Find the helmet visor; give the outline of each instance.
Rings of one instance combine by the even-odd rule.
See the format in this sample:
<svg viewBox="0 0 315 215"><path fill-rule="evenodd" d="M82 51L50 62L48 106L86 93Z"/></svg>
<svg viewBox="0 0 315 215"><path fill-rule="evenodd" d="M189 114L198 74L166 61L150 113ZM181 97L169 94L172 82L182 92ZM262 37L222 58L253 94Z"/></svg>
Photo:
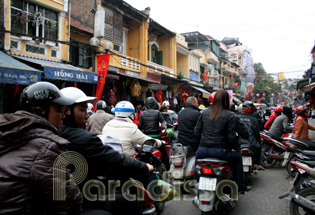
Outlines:
<svg viewBox="0 0 315 215"><path fill-rule="evenodd" d="M64 96L64 95L61 94L61 96L53 100L52 102L57 104L65 106L69 106L75 103L75 100Z"/></svg>

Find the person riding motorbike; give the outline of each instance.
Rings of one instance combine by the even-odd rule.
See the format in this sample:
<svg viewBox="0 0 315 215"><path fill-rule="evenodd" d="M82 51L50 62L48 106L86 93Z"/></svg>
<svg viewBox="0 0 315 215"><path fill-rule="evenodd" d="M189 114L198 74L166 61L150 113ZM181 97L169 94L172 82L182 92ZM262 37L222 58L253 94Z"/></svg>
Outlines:
<svg viewBox="0 0 315 215"><path fill-rule="evenodd" d="M280 107L276 107L274 110L274 111L270 116L267 122L265 123L264 127L267 131L268 130L271 128L273 122L276 118L277 117L281 114L282 110L282 108Z"/></svg>
<svg viewBox="0 0 315 215"><path fill-rule="evenodd" d="M235 129L239 137L240 138L244 139L248 139L249 137L249 133L247 128L244 124L240 119L238 116L238 114L236 114L236 110L235 105L233 102L231 105L230 103L230 110L234 113L235 117L235 121L236 125L235 124Z"/></svg>
<svg viewBox="0 0 315 215"><path fill-rule="evenodd" d="M140 145L146 141L154 138L152 138L142 133L138 128L133 122L135 109L131 102L125 101L120 101L115 107L115 118L107 123L104 127L102 134L120 138L122 145L122 152L125 156L132 157L136 154L135 148L137 144ZM166 142L156 139L158 148L162 146Z"/></svg>
<svg viewBox="0 0 315 215"><path fill-rule="evenodd" d="M198 119L200 115L200 110L196 107L198 106L198 102L195 96L189 96L186 101L185 108L179 112L178 117L178 139L181 144L187 147L187 157L195 153L198 148L199 144L199 140L198 136L194 134L194 129L197 123Z"/></svg>
<svg viewBox="0 0 315 215"><path fill-rule="evenodd" d="M231 165L233 167L235 179L239 189L239 192L249 191L250 187L245 186L242 158L239 152L233 151L232 150L234 147L236 150L235 123L235 118L233 113L228 109L230 108L229 101L229 94L224 90L220 90L216 92L212 106L202 112L199 118L195 128L194 132L200 139L200 143L198 148L196 152L196 161L199 159L212 157L228 161Z"/></svg>
<svg viewBox="0 0 315 215"><path fill-rule="evenodd" d="M91 116L89 118L87 121L87 124L86 129L92 133L98 135L102 134L102 130L106 123L114 118L114 116L110 114L105 112L106 107L106 102L102 100L100 100L96 103L96 107L97 111Z"/></svg>
<svg viewBox="0 0 315 215"><path fill-rule="evenodd" d="M280 137L287 131L291 131L290 126L289 128L288 122L291 121L292 117L292 108L288 107L283 107L283 110L282 115L281 115L275 119L270 129L269 130L268 134L272 137L278 140L282 138Z"/></svg>
<svg viewBox="0 0 315 215"><path fill-rule="evenodd" d="M250 101L245 101L243 104L242 109L243 107L243 113L239 115L240 120L245 124L247 128L249 133L249 137L248 140L242 139L239 140L240 143L245 143L253 145L255 148L255 159L256 169L259 170L265 170L263 169L265 168L260 165L261 159L261 150L262 150L260 137L259 124L258 120L253 114L255 109L254 104Z"/></svg>
<svg viewBox="0 0 315 215"><path fill-rule="evenodd" d="M315 130L315 126L308 124L308 119L307 108L306 110L305 106L298 106L296 109L297 118L296 119L294 126L295 131L294 138L307 139L308 139L308 129L313 130Z"/></svg>
<svg viewBox="0 0 315 215"><path fill-rule="evenodd" d="M64 117L63 106L73 104L73 99L66 98L54 84L47 82L38 82L28 86L22 91L20 99L20 109L14 113L6 113L0 115L0 190L0 214L21 214L25 215L44 214L67 214L80 215L82 195L79 189L75 184L69 170L63 169L56 161L62 153L66 153L66 146L69 142L60 136L60 132ZM62 193L64 187L64 196L57 196L56 192ZM56 187L57 182L61 187Z"/></svg>
<svg viewBox="0 0 315 215"><path fill-rule="evenodd" d="M99 175L107 180L114 179L121 179L126 180L130 177L134 177L138 179L145 180L147 174L153 171L153 166L128 157L121 154L108 145L104 145L99 137L85 129L87 121L89 117L87 113L87 102L93 102L98 98L86 96L84 92L77 88L69 87L61 90L66 97L74 99L75 103L67 108L65 113L66 117L64 123L61 134L64 138L70 141L67 147L69 151L73 151L82 154L88 165L88 170L87 175L83 181L79 185L82 190L89 180L99 180ZM115 198L114 201L108 199L112 193L110 193L105 197L106 201L99 200L97 201L91 201L87 198L84 198L83 204L83 208L88 209L101 209L109 211L113 214L140 214L140 203L136 201L127 201L122 194L115 194Z"/></svg>

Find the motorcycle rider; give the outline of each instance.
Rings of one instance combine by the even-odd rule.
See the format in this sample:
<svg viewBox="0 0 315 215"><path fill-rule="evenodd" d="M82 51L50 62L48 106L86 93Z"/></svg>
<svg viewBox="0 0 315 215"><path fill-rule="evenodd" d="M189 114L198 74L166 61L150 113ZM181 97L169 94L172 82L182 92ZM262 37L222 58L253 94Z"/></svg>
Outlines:
<svg viewBox="0 0 315 215"><path fill-rule="evenodd" d="M82 190L86 182L94 179L98 180L98 176L104 176L108 179L123 179L131 177L136 177L140 179L145 178L147 174L153 171L153 166L136 160L123 155L116 151L108 145L104 145L99 137L85 129L88 117L87 110L87 103L95 101L96 97L87 97L84 92L77 88L69 87L61 90L65 96L74 99L75 103L67 108L65 113L66 117L61 134L65 139L69 140L68 150L74 151L80 153L85 159L88 165L88 173L83 182L79 184ZM110 212L113 214L138 214L140 211L140 206L138 202L127 201L121 194L115 194L115 201L90 201L84 197L83 206L85 208L102 209ZM108 196L104 199L108 200Z"/></svg>
<svg viewBox="0 0 315 215"><path fill-rule="evenodd" d="M296 109L297 119L296 117L295 126L294 124L295 131L294 138L307 139L308 139L308 129L313 130L315 130L315 126L308 124L308 118L307 109L304 107L306 106L298 106Z"/></svg>
<svg viewBox="0 0 315 215"><path fill-rule="evenodd" d="M249 137L248 140L241 139L239 142L242 143L248 143L254 146L256 150L255 151L255 162L256 170L265 170L263 169L265 168L260 165L261 157L261 144L259 127L259 123L257 118L253 115L255 108L254 104L250 101L245 101L243 104L242 109L243 107L243 113L239 115L240 120L245 124L247 128L249 133Z"/></svg>
<svg viewBox="0 0 315 215"><path fill-rule="evenodd" d="M205 110L201 113L195 128L194 132L200 139L200 143L198 148L196 152L196 161L199 159L211 157L226 160L232 165L236 182L239 188L239 192L249 191L250 187L245 186L242 157L239 152L233 151L231 149L236 148L235 125L235 118L233 113L228 109L230 108L229 101L229 94L224 90L220 90L216 92L216 94L212 106Z"/></svg>
<svg viewBox="0 0 315 215"><path fill-rule="evenodd" d="M0 114L0 194L0 214L22 214L26 215L41 214L80 214L82 196L80 191L73 181L69 171L65 171L65 177L63 180L60 173L55 176L56 170L63 171L59 166L54 164L59 155L66 152L66 145L70 142L60 137L59 133L64 119L63 106L73 104L73 100L65 97L55 85L47 82L38 82L27 87L22 91L20 99L20 110L14 113ZM56 191L55 180L60 181L61 185L65 185L65 200L58 200L54 193Z"/></svg>
<svg viewBox="0 0 315 215"><path fill-rule="evenodd" d="M265 123L264 127L267 131L268 130L270 129L273 122L276 118L277 117L281 114L282 110L282 108L280 107L276 107L274 110L274 111L270 116L267 122Z"/></svg>
<svg viewBox="0 0 315 215"><path fill-rule="evenodd" d="M243 139L248 139L249 137L249 133L247 127L242 122L236 113L236 110L235 105L233 102L230 106L230 110L234 113L235 119L235 124L236 122L235 129L239 137L241 137Z"/></svg>
<svg viewBox="0 0 315 215"><path fill-rule="evenodd" d="M197 123L198 119L200 115L200 111L198 107L198 102L195 96L189 96L186 101L185 108L180 111L178 115L178 139L181 144L187 147L187 157L194 154L198 148L199 144L199 140L198 136L194 134L194 129Z"/></svg>
<svg viewBox="0 0 315 215"><path fill-rule="evenodd" d="M114 116L105 112L106 106L106 102L102 100L100 100L96 103L96 107L97 111L91 116L88 118L86 129L92 133L97 134L95 135L100 135L102 134L102 130L106 123L114 118Z"/></svg>
<svg viewBox="0 0 315 215"><path fill-rule="evenodd" d="M292 108L288 107L283 107L283 110L282 115L281 115L275 119L268 133L270 136L278 140L282 138L281 137L284 133L285 131L289 131L291 130L289 126L288 127L288 122L291 121L292 117Z"/></svg>
<svg viewBox="0 0 315 215"><path fill-rule="evenodd" d="M115 107L115 118L106 124L103 129L103 135L107 135L120 138L122 142L122 151L125 156L132 157L136 154L135 147L137 144L141 145L146 141L152 139L152 138L142 133L138 128L133 122L135 109L133 105L128 101L120 101ZM156 139L158 148L162 146L166 142Z"/></svg>

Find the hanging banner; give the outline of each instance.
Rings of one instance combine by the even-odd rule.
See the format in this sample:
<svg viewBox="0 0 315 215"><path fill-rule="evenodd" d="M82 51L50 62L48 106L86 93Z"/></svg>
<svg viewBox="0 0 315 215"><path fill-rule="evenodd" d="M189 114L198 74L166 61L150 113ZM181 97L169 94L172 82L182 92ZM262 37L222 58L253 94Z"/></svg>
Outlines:
<svg viewBox="0 0 315 215"><path fill-rule="evenodd" d="M202 74L204 81L207 81L208 77L207 78L207 73L205 72L203 73Z"/></svg>
<svg viewBox="0 0 315 215"><path fill-rule="evenodd" d="M100 100L103 93L103 91L104 87L109 64L110 54L104 54L100 55L97 55L97 63L98 81L95 97L99 98L94 102L93 107L94 105L94 112L96 109L96 102Z"/></svg>

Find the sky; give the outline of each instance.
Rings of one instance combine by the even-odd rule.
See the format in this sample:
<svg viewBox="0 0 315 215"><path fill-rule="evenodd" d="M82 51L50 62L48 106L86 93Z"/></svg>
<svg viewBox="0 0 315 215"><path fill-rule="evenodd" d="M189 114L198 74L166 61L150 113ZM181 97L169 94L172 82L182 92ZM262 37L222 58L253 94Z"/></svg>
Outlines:
<svg viewBox="0 0 315 215"><path fill-rule="evenodd" d="M263 66L267 73L276 74L284 72L284 78L301 78L305 71L311 67L312 60L311 51L315 43L315 0L265 0L263 1L253 0L149 0L123 0L138 10L143 10L147 7L150 7L150 17L166 28L174 32L179 33L198 31L203 34L209 35L219 41L226 37L238 37L241 43L251 49L254 63L262 63Z"/></svg>

